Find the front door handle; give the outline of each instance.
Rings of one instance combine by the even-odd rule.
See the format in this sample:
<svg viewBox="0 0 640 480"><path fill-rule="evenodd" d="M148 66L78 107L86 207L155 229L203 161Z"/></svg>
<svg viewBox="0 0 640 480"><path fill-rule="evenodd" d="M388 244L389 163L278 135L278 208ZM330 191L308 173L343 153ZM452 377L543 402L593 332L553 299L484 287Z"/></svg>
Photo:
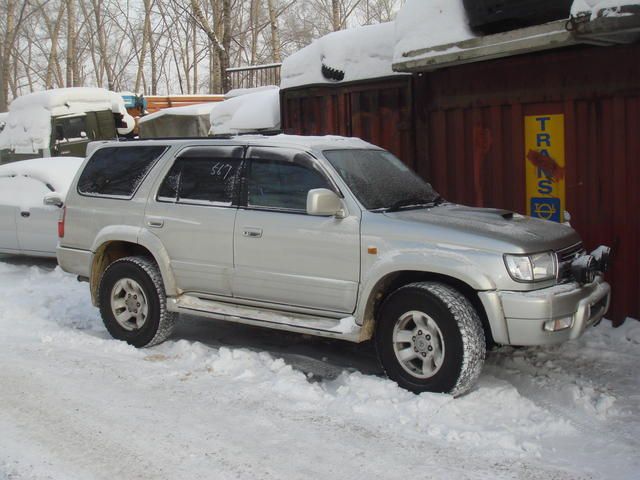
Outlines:
<svg viewBox="0 0 640 480"><path fill-rule="evenodd" d="M244 237L253 238L258 238L262 237L263 232L261 228L245 227L243 230L243 235Z"/></svg>
<svg viewBox="0 0 640 480"><path fill-rule="evenodd" d="M26 211L22 211L21 214L22 217L26 218L30 217L30 212Z"/></svg>
<svg viewBox="0 0 640 480"><path fill-rule="evenodd" d="M147 225L150 227L155 228L162 228L164 224L164 220L160 219L151 219L147 221Z"/></svg>

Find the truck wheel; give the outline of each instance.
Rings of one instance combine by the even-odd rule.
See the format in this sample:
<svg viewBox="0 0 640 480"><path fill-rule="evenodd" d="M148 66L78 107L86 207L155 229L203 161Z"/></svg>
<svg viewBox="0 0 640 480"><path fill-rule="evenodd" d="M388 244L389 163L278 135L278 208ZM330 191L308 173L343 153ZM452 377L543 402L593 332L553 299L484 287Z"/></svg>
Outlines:
<svg viewBox="0 0 640 480"><path fill-rule="evenodd" d="M380 309L376 329L376 343L379 359L388 376L402 387L416 393L425 391L447 393L457 396L471 390L481 371L486 351L484 331L478 314L467 298L450 286L434 282L420 282L401 287L387 298Z"/></svg>
<svg viewBox="0 0 640 480"><path fill-rule="evenodd" d="M167 339L172 333L177 314L168 312L166 308L166 296L162 278L156 264L145 256L132 256L116 260L107 267L100 280L98 296L99 308L104 324L113 338L124 341L136 347L146 347L158 344Z"/></svg>

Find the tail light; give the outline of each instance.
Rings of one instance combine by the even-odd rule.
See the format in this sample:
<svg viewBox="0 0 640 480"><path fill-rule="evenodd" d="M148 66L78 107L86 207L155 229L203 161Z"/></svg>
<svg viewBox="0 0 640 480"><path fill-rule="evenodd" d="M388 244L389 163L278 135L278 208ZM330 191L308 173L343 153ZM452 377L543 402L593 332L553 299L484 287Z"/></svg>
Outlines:
<svg viewBox="0 0 640 480"><path fill-rule="evenodd" d="M65 229L66 208L66 206L65 205L62 209L62 212L59 220L58 221L58 235L59 239L64 237Z"/></svg>

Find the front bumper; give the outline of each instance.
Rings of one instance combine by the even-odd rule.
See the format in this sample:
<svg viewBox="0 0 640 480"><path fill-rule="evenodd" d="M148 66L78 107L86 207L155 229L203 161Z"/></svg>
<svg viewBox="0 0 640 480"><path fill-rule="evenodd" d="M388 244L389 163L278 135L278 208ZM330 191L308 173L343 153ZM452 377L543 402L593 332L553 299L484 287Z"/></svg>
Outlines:
<svg viewBox="0 0 640 480"><path fill-rule="evenodd" d="M593 283L582 286L576 283L563 284L543 289L526 292L503 291L481 292L480 296L487 312L494 339L497 343L522 346L545 345L564 342L578 337L589 327L599 322L609 309L611 290L609 285L599 276ZM570 327L556 331L546 331L544 326L549 320L570 319Z"/></svg>

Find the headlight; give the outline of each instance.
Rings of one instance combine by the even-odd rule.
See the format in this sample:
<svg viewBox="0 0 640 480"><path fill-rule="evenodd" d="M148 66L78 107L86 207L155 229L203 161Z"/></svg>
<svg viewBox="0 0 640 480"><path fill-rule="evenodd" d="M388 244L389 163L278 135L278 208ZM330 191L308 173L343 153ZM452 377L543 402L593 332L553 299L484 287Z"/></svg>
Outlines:
<svg viewBox="0 0 640 480"><path fill-rule="evenodd" d="M514 280L521 282L533 282L547 280L557 277L557 266L555 256L553 252L545 252L543 253L528 255L504 255L505 264L509 273Z"/></svg>

